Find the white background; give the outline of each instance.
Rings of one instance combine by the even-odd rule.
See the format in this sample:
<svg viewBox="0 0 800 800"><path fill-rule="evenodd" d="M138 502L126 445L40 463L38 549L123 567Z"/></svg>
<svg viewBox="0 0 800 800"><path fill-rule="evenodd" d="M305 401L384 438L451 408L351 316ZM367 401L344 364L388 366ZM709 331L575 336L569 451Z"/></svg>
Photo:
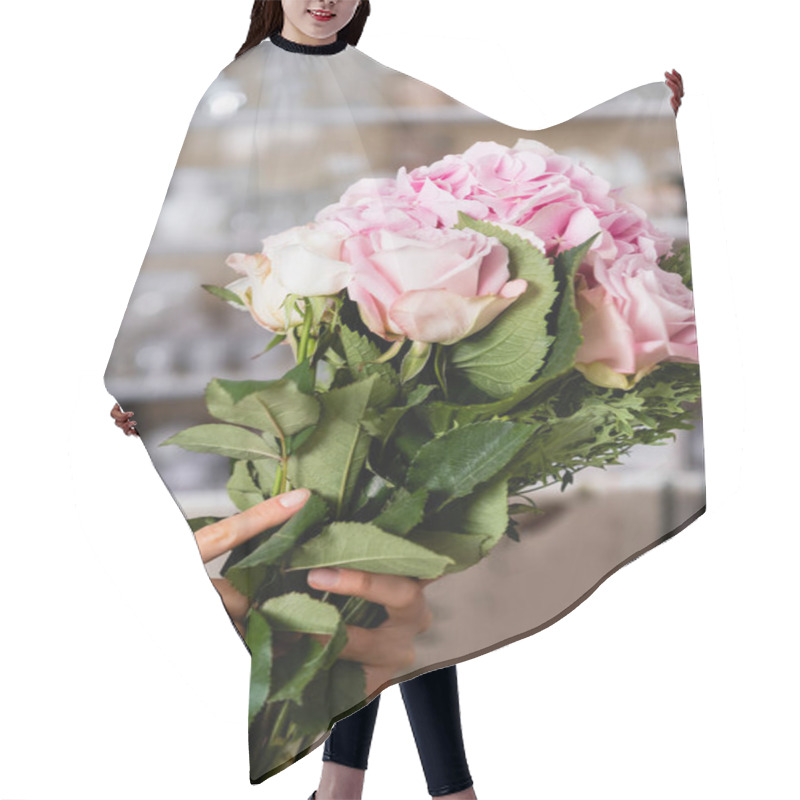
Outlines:
<svg viewBox="0 0 800 800"><path fill-rule="evenodd" d="M678 129L688 202L704 395L708 512L682 534L611 577L580 607L544 632L458 666L464 733L476 790L481 800L520 798L635 800L797 798L797 631L796 414L798 259L795 31L779 3L579 2L373 0L373 13L359 46L371 57L428 82L503 122L538 131L677 68L686 82ZM8 5L2 27L4 196L2 358L3 513L0 648L0 799L7 800L168 798L304 800L317 785L322 749L257 787L249 784L246 723L250 661L205 573L192 537L140 442L114 428L102 378L124 310L152 234L191 114L204 91L239 48L249 25L250 0L115 3L77 0ZM428 797L398 688L384 691L363 797L399 800Z"/></svg>

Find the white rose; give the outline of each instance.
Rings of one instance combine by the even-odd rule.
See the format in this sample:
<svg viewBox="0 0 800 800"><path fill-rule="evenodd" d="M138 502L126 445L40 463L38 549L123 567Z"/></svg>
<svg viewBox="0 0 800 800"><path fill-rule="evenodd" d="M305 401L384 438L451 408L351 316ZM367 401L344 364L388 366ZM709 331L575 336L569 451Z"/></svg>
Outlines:
<svg viewBox="0 0 800 800"><path fill-rule="evenodd" d="M258 324L274 332L284 332L289 328L302 323L302 316L294 307L287 310L281 306L290 293L303 297L335 295L347 286L351 276L351 266L339 259L343 239L327 231L320 230L312 223L306 226L298 226L264 239L262 252L257 254L233 253L226 260L226 264L244 276L227 285L227 289L239 296Z"/></svg>

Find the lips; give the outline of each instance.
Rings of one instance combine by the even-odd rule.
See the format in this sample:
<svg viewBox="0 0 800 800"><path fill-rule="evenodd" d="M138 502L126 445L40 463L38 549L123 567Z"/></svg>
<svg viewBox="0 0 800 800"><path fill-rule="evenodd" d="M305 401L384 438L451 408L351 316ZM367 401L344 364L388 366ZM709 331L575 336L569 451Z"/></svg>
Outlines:
<svg viewBox="0 0 800 800"><path fill-rule="evenodd" d="M336 15L332 13L316 10L309 10L308 12L313 18L323 21L331 20L330 19Z"/></svg>

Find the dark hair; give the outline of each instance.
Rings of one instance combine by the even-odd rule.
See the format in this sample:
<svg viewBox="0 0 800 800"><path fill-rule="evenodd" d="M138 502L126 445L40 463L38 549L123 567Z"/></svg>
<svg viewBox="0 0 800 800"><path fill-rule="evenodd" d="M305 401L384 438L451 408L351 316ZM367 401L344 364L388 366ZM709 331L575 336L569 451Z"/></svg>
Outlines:
<svg viewBox="0 0 800 800"><path fill-rule="evenodd" d="M250 17L250 27L245 41L236 54L235 59L240 56L274 33L280 33L283 28L284 20L283 9L280 0L255 0ZM351 45L356 45L360 37L370 11L369 0L361 0L351 20L338 32L337 39L345 39Z"/></svg>

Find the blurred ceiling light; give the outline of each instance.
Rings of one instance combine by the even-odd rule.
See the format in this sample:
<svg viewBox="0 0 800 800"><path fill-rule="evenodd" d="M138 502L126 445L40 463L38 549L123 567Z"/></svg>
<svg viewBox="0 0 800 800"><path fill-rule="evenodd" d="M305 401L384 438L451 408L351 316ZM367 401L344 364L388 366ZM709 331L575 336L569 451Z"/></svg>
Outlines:
<svg viewBox="0 0 800 800"><path fill-rule="evenodd" d="M216 82L209 90L205 97L205 104L209 115L215 118L223 118L233 116L247 101L247 96L236 81L223 79Z"/></svg>

